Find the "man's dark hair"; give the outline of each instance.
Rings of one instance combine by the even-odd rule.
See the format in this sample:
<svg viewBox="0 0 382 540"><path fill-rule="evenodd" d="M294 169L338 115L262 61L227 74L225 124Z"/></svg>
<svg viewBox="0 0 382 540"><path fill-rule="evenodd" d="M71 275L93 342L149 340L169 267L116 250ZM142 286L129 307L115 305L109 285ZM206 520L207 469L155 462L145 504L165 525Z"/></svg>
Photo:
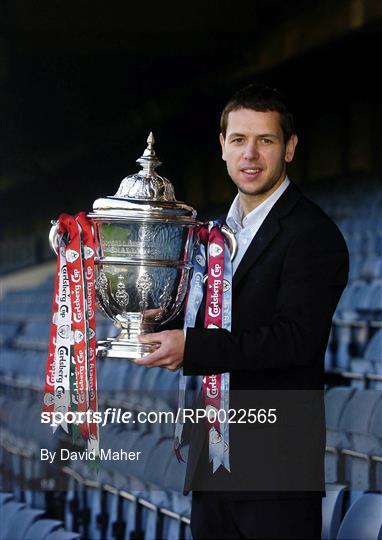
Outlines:
<svg viewBox="0 0 382 540"><path fill-rule="evenodd" d="M220 122L221 132L225 138L228 122L228 116L230 112L245 108L261 112L276 111L280 113L280 123L284 137L285 144L295 132L293 115L289 111L285 100L281 93L277 90L264 85L255 84L251 84L236 92L226 105L222 113Z"/></svg>

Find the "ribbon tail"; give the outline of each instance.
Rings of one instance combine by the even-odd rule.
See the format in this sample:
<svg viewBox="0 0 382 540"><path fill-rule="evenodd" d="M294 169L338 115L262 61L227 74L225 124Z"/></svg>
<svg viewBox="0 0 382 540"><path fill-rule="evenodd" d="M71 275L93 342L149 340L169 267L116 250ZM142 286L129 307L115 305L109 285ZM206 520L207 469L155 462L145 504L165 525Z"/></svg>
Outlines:
<svg viewBox="0 0 382 540"><path fill-rule="evenodd" d="M176 437L174 443L174 452L179 463L185 463L185 461L182 456L180 446L181 446L178 437Z"/></svg>
<svg viewBox="0 0 382 540"><path fill-rule="evenodd" d="M57 431L58 427L60 427L67 433L69 433L68 425L66 421L63 420L62 422L56 425L52 426L52 430L53 434Z"/></svg>

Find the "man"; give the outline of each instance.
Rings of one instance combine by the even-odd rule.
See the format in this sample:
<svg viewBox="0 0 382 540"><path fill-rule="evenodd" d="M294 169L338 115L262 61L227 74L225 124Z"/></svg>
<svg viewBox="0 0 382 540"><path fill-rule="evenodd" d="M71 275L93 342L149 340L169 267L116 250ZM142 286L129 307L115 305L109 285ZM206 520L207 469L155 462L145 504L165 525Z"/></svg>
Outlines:
<svg viewBox="0 0 382 540"><path fill-rule="evenodd" d="M232 307L232 331L203 328L201 324L187 330L186 340L182 330L170 330L146 336L141 340L160 343L160 348L138 363L148 366L161 366L173 370L183 366L184 375L207 375L230 372L230 408L244 411L261 406L277 411L277 422L272 425L246 422L229 424L230 472L221 467L213 474L208 458L207 430L203 424L193 426L184 491L193 490L191 526L194 538L321 538L321 499L324 493L324 467L325 429L323 399L324 356L333 313L347 281L348 253L343 238L335 225L316 205L306 199L286 175L286 164L292 161L297 143L292 117L281 95L268 87L250 85L234 95L222 112L220 141L228 172L239 191L227 215L227 223L237 234L238 252L233 262ZM199 406L204 407L201 395Z"/></svg>

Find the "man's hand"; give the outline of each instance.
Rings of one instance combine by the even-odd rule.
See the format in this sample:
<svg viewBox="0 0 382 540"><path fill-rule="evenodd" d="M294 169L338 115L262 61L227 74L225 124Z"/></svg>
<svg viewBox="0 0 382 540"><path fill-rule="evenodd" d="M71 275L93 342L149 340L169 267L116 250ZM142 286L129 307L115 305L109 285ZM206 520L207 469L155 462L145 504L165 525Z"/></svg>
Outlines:
<svg viewBox="0 0 382 540"><path fill-rule="evenodd" d="M181 367L183 360L185 344L185 338L183 330L169 330L156 333L146 334L138 337L141 343L152 343L160 346L152 353L141 359L137 359L135 362L140 365L143 365L147 367L165 367L171 371L175 371Z"/></svg>

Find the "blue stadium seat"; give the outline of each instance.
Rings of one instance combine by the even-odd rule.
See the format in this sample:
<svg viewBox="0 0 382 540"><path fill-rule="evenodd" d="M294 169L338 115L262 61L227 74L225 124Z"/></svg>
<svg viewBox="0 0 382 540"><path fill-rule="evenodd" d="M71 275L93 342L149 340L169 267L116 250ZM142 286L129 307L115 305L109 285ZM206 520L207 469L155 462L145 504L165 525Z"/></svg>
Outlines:
<svg viewBox="0 0 382 540"><path fill-rule="evenodd" d="M370 420L369 429L369 433L373 436L379 439L379 445L373 453L371 457L371 482L374 489L382 492L382 401L379 401L376 407L373 412Z"/></svg>
<svg viewBox="0 0 382 540"><path fill-rule="evenodd" d="M190 518L191 508L191 494L187 498L182 494L183 490L186 467L188 456L189 446L182 447L182 456L185 461L179 463L174 453L172 456L166 470L164 480L164 485L169 492L170 504L168 509L180 516ZM175 540L181 536L182 520L172 518L166 515L163 519L163 536L168 539Z"/></svg>
<svg viewBox="0 0 382 540"><path fill-rule="evenodd" d="M373 281L371 288L370 297L370 303L369 308L373 313L374 319L380 320L382 312L382 280L378 279Z"/></svg>
<svg viewBox="0 0 382 540"><path fill-rule="evenodd" d="M378 234L374 231L368 230L366 231L365 232L364 237L361 248L361 253L363 253L366 255L377 255L378 253L377 247L378 245Z"/></svg>
<svg viewBox="0 0 382 540"><path fill-rule="evenodd" d="M179 371L173 372L162 368L157 381L157 392L158 398L156 402L156 406L159 410L163 410L163 407L169 406L173 410L177 410L178 398L179 376Z"/></svg>
<svg viewBox="0 0 382 540"><path fill-rule="evenodd" d="M342 420L344 413L355 390L348 387L336 387L328 390L325 394L326 430L326 442L328 450L325 454L325 475L327 483L334 483L338 481L339 449L345 444L346 438L346 434L342 427Z"/></svg>
<svg viewBox="0 0 382 540"><path fill-rule="evenodd" d="M155 489L150 491L150 502L155 506L149 510L146 509L145 516L145 522L144 524L145 528L145 532L144 536L145 540L151 540L158 537L164 538L163 533L158 532L163 530L163 516L160 512L160 508L167 507L169 506L169 499L168 494L163 490Z"/></svg>
<svg viewBox="0 0 382 540"><path fill-rule="evenodd" d="M85 532L85 528L89 529L87 535L82 535L101 540L105 537L106 527L104 520L106 513L106 508L105 504L107 495L105 491L100 489L101 484L106 484L111 485L113 482L112 476L102 462L99 469L92 467L85 461L74 461L70 463L70 467L74 472L80 474L79 478L69 475L66 500L65 525L66 529ZM86 516L87 524L84 523L84 516ZM84 481L90 483L88 486Z"/></svg>
<svg viewBox="0 0 382 540"><path fill-rule="evenodd" d="M382 257L377 255L373 255L368 257L363 263L360 272L360 277L364 279L369 280L377 279L382 277Z"/></svg>
<svg viewBox="0 0 382 540"><path fill-rule="evenodd" d="M44 515L44 511L25 508L17 512L12 516L8 522L6 530L4 527L4 539L21 540L24 538L28 538L27 534L28 530L32 525L35 522Z"/></svg>
<svg viewBox="0 0 382 540"><path fill-rule="evenodd" d="M22 370L26 353L26 351L23 351L12 349L7 348L2 350L2 360L0 369L2 374L8 377L17 378Z"/></svg>
<svg viewBox="0 0 382 540"><path fill-rule="evenodd" d="M8 502L12 501L14 497L13 493L1 492L0 493L0 506Z"/></svg>
<svg viewBox="0 0 382 540"><path fill-rule="evenodd" d="M375 240L375 253L381 255L382 253L382 234L381 227L380 227L376 235Z"/></svg>
<svg viewBox="0 0 382 540"><path fill-rule="evenodd" d="M374 334L369 343L365 351L364 358L372 362L382 362L382 328Z"/></svg>
<svg viewBox="0 0 382 540"><path fill-rule="evenodd" d="M27 320L29 312L29 304L23 299L25 298L19 295L20 294L15 295L14 292L8 292L3 298L0 304L0 318L7 321L14 322L21 322Z"/></svg>
<svg viewBox="0 0 382 540"><path fill-rule="evenodd" d="M46 537L46 540L80 540L80 534L75 532L71 532L62 530L62 531L58 530L51 533Z"/></svg>
<svg viewBox="0 0 382 540"><path fill-rule="evenodd" d="M361 280L357 280L353 285L354 286L354 290L349 307L350 311L357 313L357 311L368 307L370 295L371 288L371 284L367 282Z"/></svg>
<svg viewBox="0 0 382 540"><path fill-rule="evenodd" d="M107 538L124 537L126 525L125 518L124 500L121 496L119 490L126 490L126 475L114 474L113 473L112 486L116 491L109 490L106 495L107 528L106 536Z"/></svg>
<svg viewBox="0 0 382 540"><path fill-rule="evenodd" d="M382 537L382 494L378 493L367 493L359 497L349 509L342 522L337 536L337 540L380 540Z"/></svg>
<svg viewBox="0 0 382 540"><path fill-rule="evenodd" d="M159 368L146 368L144 376L142 379L141 387L142 391L149 392L154 391L154 393L157 389L158 380L160 376L162 369L162 368L157 367Z"/></svg>
<svg viewBox="0 0 382 540"><path fill-rule="evenodd" d="M4 348L5 347L11 344L13 339L17 334L20 328L20 323L9 322L5 319L0 322L0 347Z"/></svg>
<svg viewBox="0 0 382 540"><path fill-rule="evenodd" d="M128 449L128 451L133 450L138 450L142 452L141 457L138 461L125 462L125 469L128 475L139 479L143 484L148 480L147 475L146 465L149 461L158 444L160 443L161 439L158 434L149 432L150 433L142 433Z"/></svg>
<svg viewBox="0 0 382 540"><path fill-rule="evenodd" d="M364 258L360 255L356 255L350 258L349 279L351 281L359 279L361 275L361 270L364 263Z"/></svg>
<svg viewBox="0 0 382 540"><path fill-rule="evenodd" d="M168 464L173 457L173 451L174 441L173 437L164 437L159 440L157 445L147 461L146 465L145 474L147 481L157 487L163 487L163 473L166 469ZM160 463L161 467L158 467L158 463Z"/></svg>
<svg viewBox="0 0 382 540"><path fill-rule="evenodd" d="M333 353L331 349L333 338L332 331L329 337L328 345L325 352L324 367L326 372L330 370L334 367L334 357Z"/></svg>
<svg viewBox="0 0 382 540"><path fill-rule="evenodd" d="M120 332L114 325L112 321L103 316L97 311L96 326L96 332L98 340L106 340L107 338L116 336Z"/></svg>
<svg viewBox="0 0 382 540"><path fill-rule="evenodd" d="M343 313L351 309L352 296L355 292L356 288L360 286L363 282L359 281L354 281L349 283L343 292L339 302L336 309L336 317L341 318Z"/></svg>
<svg viewBox="0 0 382 540"><path fill-rule="evenodd" d="M137 526L137 514L140 509L140 525L145 527L147 539L155 537L154 532L156 531L159 515L157 509L162 506L168 508L170 504L169 502L168 495L165 491L164 478L164 474L170 461L173 457L173 446L174 442L173 437L162 437L154 448L145 464L144 476L146 479L146 492L141 494L153 504L156 509L152 510L138 508L137 505L130 505L127 521L129 531L134 530ZM160 462L160 467L157 466Z"/></svg>
<svg viewBox="0 0 382 540"><path fill-rule="evenodd" d="M28 535L24 540L45 540L48 535L54 531L63 527L64 525L62 522L55 519L40 519L34 522L28 529Z"/></svg>
<svg viewBox="0 0 382 540"><path fill-rule="evenodd" d="M40 321L28 320L22 330L14 341L15 346L26 349L47 350L48 343L49 339L50 329L50 323L49 319L44 321Z"/></svg>
<svg viewBox="0 0 382 540"><path fill-rule="evenodd" d="M114 393L113 397L115 397L115 392L122 390L124 387L125 371L128 369L126 361L113 359L105 359L103 362L103 366L98 376L98 385L100 389L104 392L112 392Z"/></svg>
<svg viewBox="0 0 382 540"><path fill-rule="evenodd" d="M26 508L26 505L23 503L10 501L2 505L1 510L1 514L2 522L1 526L3 531L7 533L9 528L9 524L14 516Z"/></svg>
<svg viewBox="0 0 382 540"><path fill-rule="evenodd" d="M343 513L344 498L346 487L345 485L335 484L326 484L326 495L322 500L322 531L321 540L335 540L339 529Z"/></svg>
<svg viewBox="0 0 382 540"><path fill-rule="evenodd" d="M353 395L349 403L344 412L341 424L347 435L342 444L342 454L344 454L344 468L345 480L351 487L352 494L374 488L373 484L371 465L369 456L376 455L381 455L381 449L382 441L379 437L379 434L371 431L371 422L377 410L382 407L382 392L375 390L358 390Z"/></svg>
<svg viewBox="0 0 382 540"><path fill-rule="evenodd" d="M337 307L334 319L334 326L332 331L335 348L334 362L330 362L336 367L345 370L349 370L350 356L350 348L353 341L357 342L360 348L367 338L367 333L362 328L355 331L351 326L351 322L360 318L360 310L369 305L371 285L361 280L357 280L350 284L345 290Z"/></svg>
<svg viewBox="0 0 382 540"><path fill-rule="evenodd" d="M355 358L351 360L351 370L355 372L362 373L369 376L376 374L381 373L382 369L382 329L376 332L370 340L365 350L363 358ZM369 385L376 389L382 389L382 381L377 381Z"/></svg>
<svg viewBox="0 0 382 540"><path fill-rule="evenodd" d="M76 524L76 517L78 510L78 501L77 486L75 481L73 477L69 477L67 487L65 501L65 527L68 529L73 529Z"/></svg>
<svg viewBox="0 0 382 540"><path fill-rule="evenodd" d="M335 334L337 346L335 356L335 361L334 363L335 367L344 370L348 370L350 362L350 347L352 340L352 331L350 326L344 325L336 326Z"/></svg>

